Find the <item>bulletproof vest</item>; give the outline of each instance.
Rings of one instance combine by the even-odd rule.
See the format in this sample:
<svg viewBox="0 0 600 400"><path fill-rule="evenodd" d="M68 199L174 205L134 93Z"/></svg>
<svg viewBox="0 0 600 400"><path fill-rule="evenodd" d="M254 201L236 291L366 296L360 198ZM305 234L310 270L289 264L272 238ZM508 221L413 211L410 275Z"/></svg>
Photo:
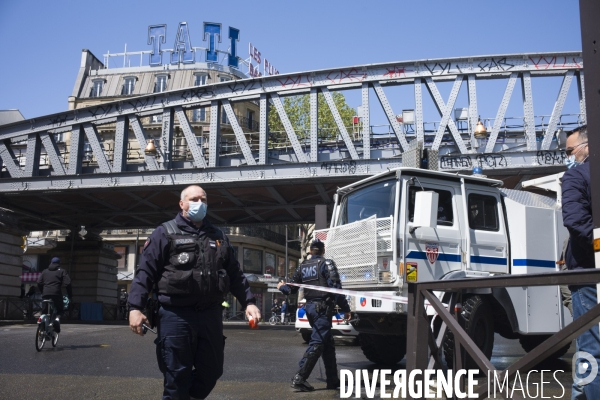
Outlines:
<svg viewBox="0 0 600 400"><path fill-rule="evenodd" d="M316 257L305 261L299 267L302 278L302 283L309 285L328 287L327 281L320 272L321 265L327 260L321 257ZM310 289L304 289L304 295L307 300L316 299L316 298L323 299L329 297L328 293Z"/></svg>
<svg viewBox="0 0 600 400"><path fill-rule="evenodd" d="M220 230L216 229L201 235L184 232L179 229L174 219L161 225L166 229L169 242L169 263L164 266L164 270L158 284L158 292L171 297L188 298L195 298L200 303L220 300L229 290L229 277L224 267L228 260L229 244Z"/></svg>

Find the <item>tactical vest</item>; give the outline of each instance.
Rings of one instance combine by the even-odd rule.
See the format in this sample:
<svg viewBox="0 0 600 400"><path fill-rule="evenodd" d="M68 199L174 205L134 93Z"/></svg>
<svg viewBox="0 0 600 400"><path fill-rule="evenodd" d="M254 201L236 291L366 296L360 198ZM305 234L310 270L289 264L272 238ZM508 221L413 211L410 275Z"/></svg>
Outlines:
<svg viewBox="0 0 600 400"><path fill-rule="evenodd" d="M302 279L302 283L309 285L328 287L327 281L320 272L321 264L327 261L321 257L316 257L309 260L305 260L299 267ZM309 289L304 289L304 297L308 300L317 299L324 299L330 296L325 292Z"/></svg>
<svg viewBox="0 0 600 400"><path fill-rule="evenodd" d="M185 232L180 230L175 220L171 220L162 224L166 231L169 242L169 263L164 266L164 270L158 284L158 293L173 297L198 299L197 303L204 303L221 300L229 291L229 277L224 267L228 260L229 244L225 239L224 234L218 228L201 236Z"/></svg>

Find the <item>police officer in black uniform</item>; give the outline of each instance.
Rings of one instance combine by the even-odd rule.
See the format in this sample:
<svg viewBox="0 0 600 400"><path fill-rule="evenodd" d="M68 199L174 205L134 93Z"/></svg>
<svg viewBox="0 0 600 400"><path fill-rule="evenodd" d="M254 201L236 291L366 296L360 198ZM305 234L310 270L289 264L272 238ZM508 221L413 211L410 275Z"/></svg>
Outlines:
<svg viewBox="0 0 600 400"><path fill-rule="evenodd" d="M205 218L207 209L207 194L200 186L192 185L183 190L179 204L182 211L174 219L159 226L146 241L135 277L132 283L128 299L130 310L129 321L132 332L144 335L143 324L149 325L149 321L143 313L150 290L158 294L159 307L157 317L158 336L155 342L159 367L164 376L163 399L176 399L205 398L212 390L223 371L225 337L223 336L222 309L221 305L226 294L231 291L246 310L246 315L259 321L261 317L248 283L235 257L228 238Z"/></svg>
<svg viewBox="0 0 600 400"><path fill-rule="evenodd" d="M306 301L305 309L308 321L312 328L312 333L308 348L299 363L300 369L292 379L292 387L301 391L313 391L314 387L306 381L317 362L320 356L324 359L326 373L327 389L339 389L340 382L338 377L334 341L331 331L332 327L332 318L336 304L340 307L346 320L351 318L350 309L345 296L304 288L304 294ZM324 243L317 239L310 244L311 258L303 262L296 271L292 278L291 282L333 288L341 288L341 284L336 266L332 260L324 258ZM299 288L295 286L289 286L281 282L277 285L279 290L286 295L297 292Z"/></svg>
<svg viewBox="0 0 600 400"><path fill-rule="evenodd" d="M60 267L60 258L56 257L53 257L48 268L43 271L39 277L37 283L43 299L49 299L53 301L56 316L53 325L55 332L60 333L60 318L63 313L63 302L62 285L66 286L68 299L72 299L72 291L71 280L66 270Z"/></svg>

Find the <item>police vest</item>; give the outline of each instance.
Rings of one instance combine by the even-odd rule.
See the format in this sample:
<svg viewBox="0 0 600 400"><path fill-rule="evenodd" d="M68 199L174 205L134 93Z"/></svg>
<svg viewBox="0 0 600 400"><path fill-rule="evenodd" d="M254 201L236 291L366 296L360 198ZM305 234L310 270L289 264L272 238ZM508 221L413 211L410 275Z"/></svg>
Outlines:
<svg viewBox="0 0 600 400"><path fill-rule="evenodd" d="M171 220L162 224L166 231L169 242L169 263L164 266L164 270L158 283L158 293L172 297L187 298L192 297L198 300L198 303L206 303L216 301L221 302L223 297L229 290L229 277L223 265L228 261L230 247L223 234L218 228L201 235L188 233L180 230L175 221Z"/></svg>
<svg viewBox="0 0 600 400"><path fill-rule="evenodd" d="M321 257L317 257L304 261L299 267L302 279L302 283L309 285L328 287L325 277L320 273L322 265L326 260ZM304 288L304 296L307 300L316 299L324 299L330 296L325 292Z"/></svg>

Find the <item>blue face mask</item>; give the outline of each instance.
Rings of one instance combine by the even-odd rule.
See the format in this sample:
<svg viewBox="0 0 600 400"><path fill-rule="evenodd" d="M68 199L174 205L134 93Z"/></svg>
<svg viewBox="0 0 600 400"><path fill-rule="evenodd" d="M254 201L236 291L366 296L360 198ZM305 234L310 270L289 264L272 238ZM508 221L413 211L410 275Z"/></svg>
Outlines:
<svg viewBox="0 0 600 400"><path fill-rule="evenodd" d="M207 211L207 204L203 202L193 202L189 201L189 208L187 214L189 219L195 222L201 222L205 218Z"/></svg>
<svg viewBox="0 0 600 400"><path fill-rule="evenodd" d="M576 161L575 156L576 155L572 155L565 159L565 164L567 167L567 169L570 169L576 167L581 164L580 162Z"/></svg>

